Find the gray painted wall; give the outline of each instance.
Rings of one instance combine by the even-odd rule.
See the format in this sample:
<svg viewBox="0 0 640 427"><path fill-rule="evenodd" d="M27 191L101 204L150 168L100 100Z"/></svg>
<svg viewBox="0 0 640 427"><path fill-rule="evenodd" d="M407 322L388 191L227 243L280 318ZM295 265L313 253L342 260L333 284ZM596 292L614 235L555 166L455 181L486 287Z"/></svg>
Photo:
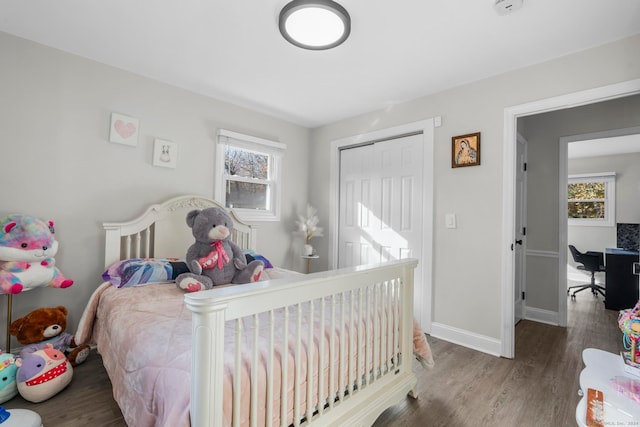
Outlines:
<svg viewBox="0 0 640 427"><path fill-rule="evenodd" d="M457 328L488 339L500 340L502 328L501 310L502 228L502 189L504 118L505 108L556 96L640 78L640 35L631 38L455 88L315 129L310 153L314 161L310 165L310 201L318 207L322 222L327 224L329 220L329 185L330 143L334 140L438 116L442 116L442 127L435 128L435 184L433 296L433 322L452 328ZM451 137L478 131L482 132L482 164L477 167L451 169ZM445 229L445 213L457 213L458 229ZM323 254L328 254L328 238L315 243ZM540 243L544 248L556 249L545 241ZM320 261L328 265L324 256Z"/></svg>
<svg viewBox="0 0 640 427"><path fill-rule="evenodd" d="M330 141L441 115L444 124L435 130L434 271L433 322L499 340L501 331L501 278L502 188L504 109L510 106L615 83L640 78L640 36L479 81L326 126L309 130L239 107L197 95L141 77L0 33L0 51L4 55L0 74L0 126L4 156L0 177L5 185L0 213L23 212L56 220L61 247L57 260L63 271L77 282L68 290L39 289L15 298L14 313L19 316L34 308L62 303L71 309L72 328L90 294L98 284L103 267L103 237L100 222L130 219L150 203L185 192L213 195L214 136L219 127L287 143L282 222L261 224L257 249L285 268L301 268L293 247L292 233L297 213L308 200L318 208L322 226L329 227L329 151ZM452 169L450 165L451 136L482 131L482 166ZM109 113L118 112L140 118L141 138L136 148L108 143ZM177 170L152 167L151 163L152 141L157 137L180 143L180 157ZM321 255L316 266L327 268L328 239L322 238L314 242ZM458 229L444 228L444 213L457 213Z"/></svg>
<svg viewBox="0 0 640 427"><path fill-rule="evenodd" d="M276 264L302 271L302 264L292 248L296 214L306 205L309 155L309 130L259 113L198 95L158 82L5 34L0 32L0 52L3 60L0 69L0 120L2 156L0 217L13 212L54 219L61 248L55 260L62 271L77 283L65 290L42 288L14 297L14 319L36 308L62 304L70 309L70 332L74 332L83 308L92 292L101 283L100 276L104 269L104 241L101 222L127 220L142 213L147 205L181 194L190 193L213 197L215 142L217 130L222 128L282 142L287 145L283 168L286 178L282 191L282 222L260 222L257 248ZM108 134L111 111L139 118L140 136L137 147L108 143ZM152 148L155 137L179 143L179 157L176 170L152 166ZM5 303L0 304L0 315L4 320L6 313Z"/></svg>

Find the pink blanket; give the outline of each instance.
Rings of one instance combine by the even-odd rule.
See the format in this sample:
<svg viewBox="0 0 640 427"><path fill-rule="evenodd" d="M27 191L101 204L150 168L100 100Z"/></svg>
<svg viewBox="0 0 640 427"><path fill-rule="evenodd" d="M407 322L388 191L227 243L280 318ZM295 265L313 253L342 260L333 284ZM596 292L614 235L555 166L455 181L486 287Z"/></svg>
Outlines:
<svg viewBox="0 0 640 427"><path fill-rule="evenodd" d="M189 426L189 403L191 352L191 313L184 304L184 294L173 284L156 284L124 289L103 284L94 294L81 320L76 339L80 342L96 342L113 386L114 395L128 424L136 427L155 426ZM231 409L233 352L225 353L225 368L226 376L223 405L225 425L230 425L232 417ZM248 425L250 398L249 388L250 362L248 356L243 359L241 381L242 394L241 425ZM293 340L289 340L287 398L289 411L286 417L290 423L293 418L293 385L295 370ZM414 346L418 358L426 367L433 364L430 349L423 334L415 323L414 328ZM280 351L278 346L284 338L276 332L276 354L274 390L280 391ZM233 349L234 322L228 322L225 335L226 348ZM259 416L258 425L264 425L265 394L260 393L258 397ZM302 348L301 378L306 378L306 340L303 333ZM251 346L252 326L244 324L243 342ZM266 375L262 367L258 375L259 389L265 390ZM324 396L329 390L329 373L324 372ZM290 317L289 337L295 333L295 316ZM340 385L339 373L334 371L334 390ZM279 424L280 413L274 409L273 420L275 425ZM260 360L266 360L265 345L260 346ZM259 333L261 343L266 344L267 330ZM314 406L318 401L317 384L312 397ZM268 278L277 278L278 272L274 270ZM261 319L261 328L266 328L267 321ZM329 357L327 335L325 355ZM317 363L313 363L314 369L317 378ZM307 396L299 396L303 403ZM356 377L353 369L350 378ZM303 331L308 328L303 321ZM317 343L314 344L317 359ZM362 366L364 358L359 356Z"/></svg>

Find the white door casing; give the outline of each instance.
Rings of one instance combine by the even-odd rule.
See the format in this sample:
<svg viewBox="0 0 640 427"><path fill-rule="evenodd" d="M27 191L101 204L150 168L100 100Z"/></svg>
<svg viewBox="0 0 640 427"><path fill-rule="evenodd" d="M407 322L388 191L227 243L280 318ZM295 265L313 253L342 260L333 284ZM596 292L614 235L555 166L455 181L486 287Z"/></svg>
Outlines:
<svg viewBox="0 0 640 427"><path fill-rule="evenodd" d="M516 152L516 179L515 232L514 252L515 258L514 291L514 302L515 306L514 311L514 323L516 324L525 317L526 304L522 294L525 292L526 278L526 234L527 192L526 170L527 154L527 141L520 135L518 134Z"/></svg>

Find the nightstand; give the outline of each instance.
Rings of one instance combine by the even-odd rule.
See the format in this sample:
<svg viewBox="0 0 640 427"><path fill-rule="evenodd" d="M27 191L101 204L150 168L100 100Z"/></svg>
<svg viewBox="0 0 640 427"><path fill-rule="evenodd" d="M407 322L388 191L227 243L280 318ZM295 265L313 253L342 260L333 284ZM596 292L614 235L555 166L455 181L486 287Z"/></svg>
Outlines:
<svg viewBox="0 0 640 427"><path fill-rule="evenodd" d="M303 255L302 258L307 260L307 274L310 273L310 263L312 259L319 259L319 255Z"/></svg>

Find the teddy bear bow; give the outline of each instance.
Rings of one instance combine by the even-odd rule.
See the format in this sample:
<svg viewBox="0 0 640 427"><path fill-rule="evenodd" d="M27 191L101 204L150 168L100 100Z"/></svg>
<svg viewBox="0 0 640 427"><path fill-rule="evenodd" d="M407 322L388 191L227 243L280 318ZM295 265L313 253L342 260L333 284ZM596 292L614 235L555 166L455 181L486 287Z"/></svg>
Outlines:
<svg viewBox="0 0 640 427"><path fill-rule="evenodd" d="M203 269L211 269L215 268L222 269L224 266L224 264L229 262L229 258L223 246L223 241L217 241L210 244L214 249L205 257L201 258L198 260Z"/></svg>

